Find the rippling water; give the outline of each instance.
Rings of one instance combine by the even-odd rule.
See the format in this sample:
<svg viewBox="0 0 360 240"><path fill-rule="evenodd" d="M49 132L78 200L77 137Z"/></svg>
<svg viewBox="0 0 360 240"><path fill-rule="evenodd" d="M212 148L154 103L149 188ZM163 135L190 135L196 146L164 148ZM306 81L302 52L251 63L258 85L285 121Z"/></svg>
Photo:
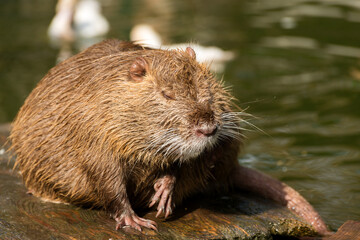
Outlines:
<svg viewBox="0 0 360 240"><path fill-rule="evenodd" d="M108 37L112 37L127 40L132 26L141 23L150 23L160 32L166 43L172 43L194 41L204 45L213 45L236 52L236 59L225 66L224 79L232 86L240 106L256 117L248 120L262 130L247 125L247 140L240 160L243 164L255 167L283 180L300 191L319 211L329 225L336 230L347 219L360 220L360 60L360 2L349 0L306 1L302 0L250 1L228 0L215 2L162 0L156 1L134 1L102 0L103 12L111 27ZM13 0L0 2L0 122L8 122L12 120L24 100L36 83L55 63L58 52L57 47L52 47L47 38L46 31L54 13L55 1L43 0L26 1ZM76 43L72 50L79 50Z"/></svg>

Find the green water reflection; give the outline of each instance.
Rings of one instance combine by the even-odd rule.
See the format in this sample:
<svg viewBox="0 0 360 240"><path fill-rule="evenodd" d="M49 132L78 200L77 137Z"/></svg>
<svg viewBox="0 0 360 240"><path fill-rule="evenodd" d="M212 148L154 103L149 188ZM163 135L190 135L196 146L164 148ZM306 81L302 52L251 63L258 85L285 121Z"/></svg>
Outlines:
<svg viewBox="0 0 360 240"><path fill-rule="evenodd" d="M347 219L360 220L360 60L360 5L355 1L334 0L330 1L281 0L273 1L262 0L252 1L227 0L223 1L185 1L163 0L152 4L147 1L127 1L103 0L103 11L111 26L108 36L128 40L131 27L135 24L146 22L155 26L168 42L182 42L194 40L204 45L216 45L224 49L233 50L237 55L235 60L227 64L224 78L232 86L241 106L256 116L251 122L263 130L266 134L249 126L248 137L243 154L240 160L245 165L253 166L285 181L300 191L318 210L332 228L337 228ZM44 74L55 64L58 50L50 46L46 32L54 12L56 1L36 0L30 1L8 0L0 2L0 122L11 121L27 95Z"/></svg>

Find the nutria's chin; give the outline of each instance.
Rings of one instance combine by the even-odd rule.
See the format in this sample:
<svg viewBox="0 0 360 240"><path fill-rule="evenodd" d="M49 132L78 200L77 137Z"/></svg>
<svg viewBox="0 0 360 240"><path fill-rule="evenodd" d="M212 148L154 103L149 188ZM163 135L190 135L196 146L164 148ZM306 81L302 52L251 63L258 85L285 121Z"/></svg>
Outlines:
<svg viewBox="0 0 360 240"><path fill-rule="evenodd" d="M242 187L242 182L248 183L249 187L261 193L271 188L264 189L262 180L274 187L274 191L265 194L279 201L287 198L286 192L282 195L282 185L259 174L244 174L248 179L239 179L239 173L244 169L239 167L237 160L241 136L239 125L241 113L233 111L232 97L210 72L206 66L197 62L195 52L189 47L185 51L175 50L157 50L146 48L132 43L115 40L108 40L93 46L52 68L31 93L20 110L13 124L11 135L12 149L17 155L16 164L20 170L25 184L35 195L49 200L103 208L108 211L117 223L117 227L130 226L139 230L143 227L156 229L156 222L138 217L132 208L157 206L157 216L163 213L166 217L172 213L174 204L179 205L183 199L195 193L218 190L226 191L233 186ZM309 220L317 217L315 210L310 212ZM303 203L299 211L309 208L308 204ZM301 198L296 195L295 201Z"/></svg>
<svg viewBox="0 0 360 240"><path fill-rule="evenodd" d="M205 136L194 136L190 139L184 141L181 136L177 135L171 136L171 137L167 135L167 142L162 146L157 148L159 152L161 149L167 159L172 159L182 161L192 161L190 160L198 157L206 151L211 151L217 143L219 145L219 136L217 135L207 137Z"/></svg>

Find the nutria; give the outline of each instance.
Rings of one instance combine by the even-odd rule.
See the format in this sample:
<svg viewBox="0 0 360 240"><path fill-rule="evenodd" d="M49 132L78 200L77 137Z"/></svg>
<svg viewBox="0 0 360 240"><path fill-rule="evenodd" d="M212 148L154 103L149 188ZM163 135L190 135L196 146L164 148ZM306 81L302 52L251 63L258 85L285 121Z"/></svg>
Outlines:
<svg viewBox="0 0 360 240"><path fill-rule="evenodd" d="M303 217L321 233L326 233L326 226L317 213L306 200L290 187L261 173L239 166L237 159L242 137L239 124L244 113L233 105L232 96L205 66L197 62L195 53L190 47L185 50L155 50L131 43L114 40L108 40L95 45L52 68L29 95L14 121L10 138L13 150L17 156L16 163L30 192L43 199L105 209L117 221L116 228L129 226L139 230L144 227L156 230L156 222L138 217L133 209L152 207L157 204L157 217L163 214L166 218L172 213L174 206L179 204L186 198L196 193L227 191L237 188L247 188L285 205Z"/></svg>

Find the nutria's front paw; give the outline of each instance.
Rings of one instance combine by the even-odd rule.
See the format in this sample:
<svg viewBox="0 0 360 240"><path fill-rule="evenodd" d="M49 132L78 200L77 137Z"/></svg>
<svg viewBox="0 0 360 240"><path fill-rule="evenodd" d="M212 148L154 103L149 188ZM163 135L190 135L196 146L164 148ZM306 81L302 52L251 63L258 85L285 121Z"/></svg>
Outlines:
<svg viewBox="0 0 360 240"><path fill-rule="evenodd" d="M158 231L157 230L157 226L156 222L142 218L138 217L135 213L131 212L133 213L124 213L119 217L115 217L116 222L117 222L116 226L116 230L120 229L118 228L130 227L135 229L139 231L142 231L141 227L144 227Z"/></svg>
<svg viewBox="0 0 360 240"><path fill-rule="evenodd" d="M172 202L172 196L176 178L173 176L169 175L165 175L164 177L158 179L154 185L155 193L150 202L149 207L152 207L155 203L159 202L157 209L158 211L155 217L159 217L163 212L164 214L165 220L172 212L173 207L175 207L173 203Z"/></svg>

